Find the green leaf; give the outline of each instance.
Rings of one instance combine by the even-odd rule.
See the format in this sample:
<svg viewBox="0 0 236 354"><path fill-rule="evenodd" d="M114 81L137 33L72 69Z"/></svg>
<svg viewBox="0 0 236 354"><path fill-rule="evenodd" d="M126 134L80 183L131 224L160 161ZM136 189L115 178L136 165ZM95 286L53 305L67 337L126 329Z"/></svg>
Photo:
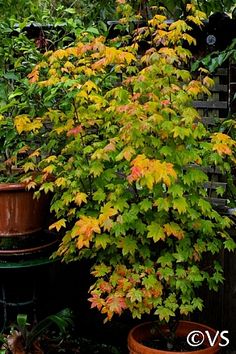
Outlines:
<svg viewBox="0 0 236 354"><path fill-rule="evenodd" d="M88 32L92 34L99 35L99 32L97 28L93 27L89 27L85 30Z"/></svg>
<svg viewBox="0 0 236 354"><path fill-rule="evenodd" d="M162 267L169 266L171 266L174 259L173 255L169 253L167 253L162 256L158 258L157 262L161 264Z"/></svg>
<svg viewBox="0 0 236 354"><path fill-rule="evenodd" d="M52 182L47 182L45 183L41 186L39 190L42 191L42 190L47 194L49 192L53 192L54 190L54 183Z"/></svg>
<svg viewBox="0 0 236 354"><path fill-rule="evenodd" d="M199 268L196 266L192 266L189 271L188 274L187 278L191 281L194 282L201 282L203 281L203 277L201 273Z"/></svg>
<svg viewBox="0 0 236 354"><path fill-rule="evenodd" d="M160 287L160 285L158 281L156 276L152 274L148 275L147 277L143 278L142 283L145 287L147 290L152 289L154 289L158 287L158 284Z"/></svg>
<svg viewBox="0 0 236 354"><path fill-rule="evenodd" d="M136 240L135 240L128 236L126 236L120 241L119 245L122 249L122 253L124 257L125 256L128 254L132 254L133 255L138 248Z"/></svg>
<svg viewBox="0 0 236 354"><path fill-rule="evenodd" d="M155 202L156 206L157 204L158 210L158 211L162 211L163 210L167 212L169 211L170 206L170 202L168 198L158 198Z"/></svg>
<svg viewBox="0 0 236 354"><path fill-rule="evenodd" d="M140 302L141 303L143 299L143 293L142 291L138 289L132 288L127 294L127 298L129 298L131 302L132 303L136 302Z"/></svg>
<svg viewBox="0 0 236 354"><path fill-rule="evenodd" d="M174 294L170 294L172 295L169 295L167 299L166 299L164 303L166 307L174 312L175 311L178 309L178 302L176 298L176 295Z"/></svg>
<svg viewBox="0 0 236 354"><path fill-rule="evenodd" d="M211 204L207 201L203 199L199 199L198 205L200 208L202 212L206 214L206 213L211 211L212 209L212 208Z"/></svg>
<svg viewBox="0 0 236 354"><path fill-rule="evenodd" d="M171 193L174 198L178 197L182 197L183 193L184 192L183 187L178 184L174 184L172 185L168 188L168 192L170 195Z"/></svg>
<svg viewBox="0 0 236 354"><path fill-rule="evenodd" d="M200 298L194 298L192 302L192 304L194 308L195 309L199 309L197 310L202 311L203 309L204 304L203 306L203 300Z"/></svg>
<svg viewBox="0 0 236 354"><path fill-rule="evenodd" d="M225 192L225 188L221 186L219 187L217 187L216 190L217 195L222 196L223 196Z"/></svg>
<svg viewBox="0 0 236 354"><path fill-rule="evenodd" d="M169 281L170 277L172 277L174 274L174 272L172 268L168 267L162 267L164 268L159 268L158 271L160 279L166 279L164 280Z"/></svg>
<svg viewBox="0 0 236 354"><path fill-rule="evenodd" d="M154 313L154 314L159 316L160 320L165 320L167 322L171 319L169 318L175 316L175 313L171 310L168 308L164 308L166 307L159 306L155 312Z"/></svg>
<svg viewBox="0 0 236 354"><path fill-rule="evenodd" d="M24 328L26 327L27 323L27 315L25 314L18 314L17 317L17 323L19 327L23 329Z"/></svg>
<svg viewBox="0 0 236 354"><path fill-rule="evenodd" d="M207 181L208 179L207 175L202 171L200 169L194 168L190 168L184 176L183 178L184 184L190 185L195 184L195 185L199 183L200 184Z"/></svg>
<svg viewBox="0 0 236 354"><path fill-rule="evenodd" d="M161 225L155 222L153 222L148 226L147 227L148 232L147 236L148 238L152 238L154 242L156 242L160 240L164 240L166 236L162 227L163 226L159 226Z"/></svg>
<svg viewBox="0 0 236 354"><path fill-rule="evenodd" d="M93 200L98 201L100 203L105 200L106 196L106 195L103 189L99 188L96 192L93 193Z"/></svg>
<svg viewBox="0 0 236 354"><path fill-rule="evenodd" d="M95 243L95 247L98 248L102 247L104 250L107 246L107 244L111 243L111 236L110 236L107 234L100 234L102 235L96 234Z"/></svg>
<svg viewBox="0 0 236 354"><path fill-rule="evenodd" d="M151 200L146 198L147 199L145 199L141 202L139 203L140 209L141 210L145 212L146 212L150 209L152 208L152 202Z"/></svg>
<svg viewBox="0 0 236 354"><path fill-rule="evenodd" d="M102 162L96 160L91 163L90 170L90 174L93 174L94 176L95 177L100 176L103 171L104 167L103 163L100 163Z"/></svg>
<svg viewBox="0 0 236 354"><path fill-rule="evenodd" d="M187 211L188 205L185 197L179 197L181 198L174 199L173 202L173 208L177 210L179 214L185 213Z"/></svg>
<svg viewBox="0 0 236 354"><path fill-rule="evenodd" d="M234 240L230 238L231 239L229 239L224 242L224 246L226 249L230 251L234 251L236 248L236 244Z"/></svg>

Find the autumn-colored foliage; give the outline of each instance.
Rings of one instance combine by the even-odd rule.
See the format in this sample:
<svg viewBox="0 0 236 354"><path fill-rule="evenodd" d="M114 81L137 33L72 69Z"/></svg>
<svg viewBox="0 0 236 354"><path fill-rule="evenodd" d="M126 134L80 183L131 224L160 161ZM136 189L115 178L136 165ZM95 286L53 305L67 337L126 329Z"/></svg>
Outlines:
<svg viewBox="0 0 236 354"><path fill-rule="evenodd" d="M114 40L110 44L102 37L98 37L89 42L83 40L74 46L48 53L29 76L30 81L41 89L48 108L38 117L19 116L14 119L19 135L24 131L33 131L35 135L44 136L43 143L25 164L25 170L37 170L39 174L34 181L41 184L40 190L54 193L51 209L57 219L50 227L63 235L57 254L67 261L89 258L95 263L91 271L96 281L91 288L89 301L109 319L114 315L129 310L135 318L147 313L154 313L162 320L167 320L176 315L185 315L203 307L203 302L196 291L204 282L214 290L223 279L222 268L215 260L208 269L202 268L201 263L204 256L217 254L222 248L235 249L235 243L227 232L232 222L229 218L218 213L207 199L205 184L208 180L206 167L215 166L223 171L230 170L230 165L234 159L235 141L223 133L211 133L202 123L198 113L193 107L192 102L201 92L208 95L212 80L202 71L198 79L192 77L188 69L191 53L185 47L196 42L189 33L190 27L183 19L169 24L164 15L156 15L143 30L135 33L133 43L118 46ZM194 6L188 6L188 23L201 24L202 13L195 11ZM138 43L143 35L150 47L142 56ZM54 176L53 180L48 181L49 174Z"/></svg>

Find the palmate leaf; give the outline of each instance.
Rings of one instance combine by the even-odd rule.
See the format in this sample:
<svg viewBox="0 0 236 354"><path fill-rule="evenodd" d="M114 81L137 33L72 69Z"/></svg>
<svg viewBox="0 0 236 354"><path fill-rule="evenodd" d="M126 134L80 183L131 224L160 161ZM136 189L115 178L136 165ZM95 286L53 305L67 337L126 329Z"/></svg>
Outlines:
<svg viewBox="0 0 236 354"><path fill-rule="evenodd" d="M160 320L165 320L167 322L171 319L169 318L175 316L175 312L170 309L163 306L158 306L157 310L153 313L156 315L158 315Z"/></svg>
<svg viewBox="0 0 236 354"><path fill-rule="evenodd" d="M188 204L185 197L180 197L173 200L173 208L177 210L179 214L182 214L186 212L188 208Z"/></svg>
<svg viewBox="0 0 236 354"><path fill-rule="evenodd" d="M49 226L49 230L56 229L57 231L61 231L59 230L63 227L64 229L66 226L66 219L62 218L64 219L61 219L57 221Z"/></svg>
<svg viewBox="0 0 236 354"><path fill-rule="evenodd" d="M164 240L166 236L164 230L161 225L155 222L152 222L151 224L147 226L148 233L147 236L148 238L152 238L154 242L158 242L160 240Z"/></svg>
<svg viewBox="0 0 236 354"><path fill-rule="evenodd" d="M136 240L128 236L127 236L120 240L119 246L122 248L122 253L124 256L128 254L132 254L133 255L138 248L138 246Z"/></svg>

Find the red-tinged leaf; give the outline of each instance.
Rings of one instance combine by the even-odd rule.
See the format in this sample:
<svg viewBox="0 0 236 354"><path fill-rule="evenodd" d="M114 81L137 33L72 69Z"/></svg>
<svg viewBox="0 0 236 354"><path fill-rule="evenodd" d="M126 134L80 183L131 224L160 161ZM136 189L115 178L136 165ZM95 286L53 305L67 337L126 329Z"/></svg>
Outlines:
<svg viewBox="0 0 236 354"><path fill-rule="evenodd" d="M106 300L106 305L111 312L114 313L118 314L120 315L123 311L123 310L127 308L127 306L125 298L115 294L113 296L113 294L109 296L108 296Z"/></svg>
<svg viewBox="0 0 236 354"><path fill-rule="evenodd" d="M83 129L82 125L80 125L76 127L72 129L70 129L67 133L68 138L69 136L73 136L75 137L80 133L81 133Z"/></svg>
<svg viewBox="0 0 236 354"><path fill-rule="evenodd" d="M99 295L95 293L96 294L94 294L87 300L91 302L91 308L96 308L100 311L105 304L105 303L104 299L99 296Z"/></svg>
<svg viewBox="0 0 236 354"><path fill-rule="evenodd" d="M32 83L34 83L38 81L39 77L39 67L37 64L34 69L33 69L31 73L28 74L29 81Z"/></svg>
<svg viewBox="0 0 236 354"><path fill-rule="evenodd" d="M130 183L139 179L142 175L141 168L136 166L135 166L131 168L131 173L127 178Z"/></svg>
<svg viewBox="0 0 236 354"><path fill-rule="evenodd" d="M182 239L184 236L184 232L180 227L179 225L173 222L171 222L169 223L164 225L164 230L167 235L167 236L171 236L172 235L179 239Z"/></svg>
<svg viewBox="0 0 236 354"><path fill-rule="evenodd" d="M218 152L219 155L231 155L232 153L232 149L227 145L222 143L218 143L213 146L213 150Z"/></svg>
<svg viewBox="0 0 236 354"><path fill-rule="evenodd" d="M80 220L76 222L76 223L72 231L72 237L78 237L76 244L78 249L80 249L84 247L89 247L90 241L91 241L94 234L95 233L100 233L101 231L99 225L99 221L93 217L81 216Z"/></svg>

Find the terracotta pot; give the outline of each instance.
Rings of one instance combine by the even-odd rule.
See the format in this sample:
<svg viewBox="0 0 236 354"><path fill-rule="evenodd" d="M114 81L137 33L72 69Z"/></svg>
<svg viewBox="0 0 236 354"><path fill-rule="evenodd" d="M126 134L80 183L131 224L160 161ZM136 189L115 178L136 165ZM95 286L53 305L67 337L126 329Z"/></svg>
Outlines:
<svg viewBox="0 0 236 354"><path fill-rule="evenodd" d="M40 197L39 200L33 198L33 191L26 191L24 184L17 183L7 184L2 183L0 186L0 237L23 236L33 234L43 229L47 219L49 208L49 204L47 196Z"/></svg>
<svg viewBox="0 0 236 354"><path fill-rule="evenodd" d="M141 343L147 340L151 340L156 337L156 336L153 330L155 328L153 322L146 322L133 328L130 332L128 336L128 346L130 354L162 354L166 353L171 354L183 354L182 352L177 352L161 350L150 348ZM209 330L212 340L216 335L216 331L213 329L205 325L188 321L180 321L177 329L176 334L179 337L186 338L187 342L187 337L190 332L195 331L200 331L204 333ZM220 341L220 337L218 336L215 344L211 348L208 339L206 335L203 342L204 349L198 349L198 347L195 347L196 350L192 351L188 351L184 352L184 354L210 354L217 353L220 349L219 345ZM167 327L163 327L163 330L166 334L168 331Z"/></svg>

